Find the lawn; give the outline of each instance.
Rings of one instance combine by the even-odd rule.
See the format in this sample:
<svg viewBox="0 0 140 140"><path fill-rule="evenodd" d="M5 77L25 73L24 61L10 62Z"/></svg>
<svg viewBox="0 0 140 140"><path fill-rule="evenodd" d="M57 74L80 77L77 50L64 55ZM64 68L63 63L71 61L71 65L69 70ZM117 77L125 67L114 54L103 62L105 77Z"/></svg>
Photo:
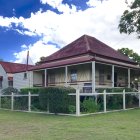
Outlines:
<svg viewBox="0 0 140 140"><path fill-rule="evenodd" d="M81 117L60 116L50 115L36 114L28 113L16 112L4 111L0 110L0 140L140 140L140 109L137 109L128 111L120 112L119 112L104 114Z"/></svg>

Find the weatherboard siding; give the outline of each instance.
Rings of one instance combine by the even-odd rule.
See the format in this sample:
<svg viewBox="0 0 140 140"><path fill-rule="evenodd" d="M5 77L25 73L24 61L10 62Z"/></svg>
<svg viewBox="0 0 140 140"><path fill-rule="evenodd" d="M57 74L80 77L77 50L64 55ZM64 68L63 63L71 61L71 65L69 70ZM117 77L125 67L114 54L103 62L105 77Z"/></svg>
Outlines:
<svg viewBox="0 0 140 140"><path fill-rule="evenodd" d="M1 90L8 87L8 79L7 74L1 65L0 66L0 76L3 76L2 87L1 89L0 87L0 93L1 91Z"/></svg>
<svg viewBox="0 0 140 140"><path fill-rule="evenodd" d="M30 87L33 87L33 72L29 72L27 73L27 77L25 80L24 75L25 72L20 72L22 73L15 73L13 77L13 87L18 89Z"/></svg>

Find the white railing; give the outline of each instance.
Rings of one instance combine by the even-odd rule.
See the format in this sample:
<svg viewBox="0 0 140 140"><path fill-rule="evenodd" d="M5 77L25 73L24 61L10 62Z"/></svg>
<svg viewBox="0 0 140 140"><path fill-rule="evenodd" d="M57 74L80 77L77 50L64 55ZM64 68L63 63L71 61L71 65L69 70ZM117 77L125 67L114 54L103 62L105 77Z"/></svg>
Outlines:
<svg viewBox="0 0 140 140"><path fill-rule="evenodd" d="M2 102L2 97L11 97L11 107L10 108L13 112L14 108L14 101L15 97L28 97L28 112L31 112L31 97L36 97L40 95L36 94L31 94L29 91L28 94L21 94L23 95L19 94L14 94L12 91L11 95L6 95L0 94L0 108L2 108L2 104L1 100Z"/></svg>
<svg viewBox="0 0 140 140"><path fill-rule="evenodd" d="M99 113L103 113L110 112L112 111L107 111L107 95L123 95L123 110L126 110L126 94L131 94L138 95L139 104L138 106L140 109L140 92L125 92L125 90L122 91L124 92L118 92L114 93L116 92L111 93L107 93L105 89L103 92L104 93L80 93L80 90L78 89L76 89L76 93L71 93L68 95L75 95L76 97L76 116L88 115L86 114L81 114L80 109L80 96L92 96L103 95L103 112L97 112ZM98 114L96 113L88 113L91 114ZM119 110L114 110L117 111L121 111Z"/></svg>

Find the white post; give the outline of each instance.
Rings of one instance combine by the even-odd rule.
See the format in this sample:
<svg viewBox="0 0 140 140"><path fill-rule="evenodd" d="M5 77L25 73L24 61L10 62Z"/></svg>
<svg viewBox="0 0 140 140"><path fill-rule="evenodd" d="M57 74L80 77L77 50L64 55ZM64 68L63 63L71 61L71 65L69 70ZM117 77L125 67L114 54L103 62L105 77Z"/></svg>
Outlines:
<svg viewBox="0 0 140 140"><path fill-rule="evenodd" d="M95 81L96 83L95 78L95 61L93 61L92 64L92 93L96 92L95 91L95 85L96 87Z"/></svg>
<svg viewBox="0 0 140 140"><path fill-rule="evenodd" d="M130 67L128 70L128 88L130 88Z"/></svg>
<svg viewBox="0 0 140 140"><path fill-rule="evenodd" d="M65 66L65 86L67 87L68 86L67 81L68 83L68 66Z"/></svg>
<svg viewBox="0 0 140 140"><path fill-rule="evenodd" d="M140 90L139 92L139 108L140 106Z"/></svg>
<svg viewBox="0 0 140 140"><path fill-rule="evenodd" d="M114 88L114 65L112 65L112 88Z"/></svg>
<svg viewBox="0 0 140 140"><path fill-rule="evenodd" d="M31 112L31 94L29 90L28 95L28 111Z"/></svg>
<svg viewBox="0 0 140 140"><path fill-rule="evenodd" d="M80 116L80 90L78 89L76 89L76 116Z"/></svg>
<svg viewBox="0 0 140 140"><path fill-rule="evenodd" d="M44 82L45 82L44 86L47 87L47 69L45 69L45 75Z"/></svg>
<svg viewBox="0 0 140 140"><path fill-rule="evenodd" d="M126 104L125 95L125 88L123 91L123 110L127 109L126 108Z"/></svg>
<svg viewBox="0 0 140 140"><path fill-rule="evenodd" d="M105 94L103 94L104 104L104 112L106 112L106 91L105 89L103 93Z"/></svg>
<svg viewBox="0 0 140 140"><path fill-rule="evenodd" d="M11 98L11 109L13 112L14 108L14 93L12 91Z"/></svg>

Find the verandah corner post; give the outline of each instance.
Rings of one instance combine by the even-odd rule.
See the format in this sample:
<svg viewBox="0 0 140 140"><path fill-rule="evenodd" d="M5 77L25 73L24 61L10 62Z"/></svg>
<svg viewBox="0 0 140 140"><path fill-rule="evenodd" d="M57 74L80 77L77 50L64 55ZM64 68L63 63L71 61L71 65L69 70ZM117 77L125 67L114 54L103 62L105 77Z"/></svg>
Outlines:
<svg viewBox="0 0 140 140"><path fill-rule="evenodd" d="M95 91L95 85L96 87L95 80L95 61L93 61L92 64L92 93L96 92Z"/></svg>
<svg viewBox="0 0 140 140"><path fill-rule="evenodd" d="M106 90L104 90L103 95L104 107L104 112L106 112Z"/></svg>
<svg viewBox="0 0 140 140"><path fill-rule="evenodd" d="M76 92L76 116L80 116L80 91L77 87Z"/></svg>

